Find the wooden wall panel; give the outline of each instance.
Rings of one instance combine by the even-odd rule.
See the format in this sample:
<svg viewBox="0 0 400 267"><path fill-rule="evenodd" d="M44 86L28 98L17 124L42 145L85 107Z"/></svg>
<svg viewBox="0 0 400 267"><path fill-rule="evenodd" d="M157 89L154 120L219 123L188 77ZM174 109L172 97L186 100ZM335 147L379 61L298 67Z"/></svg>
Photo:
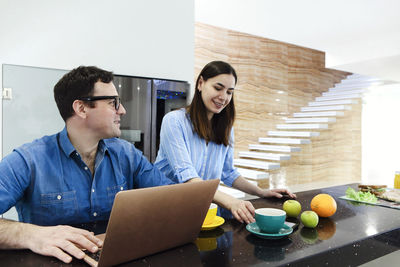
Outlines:
<svg viewBox="0 0 400 267"><path fill-rule="evenodd" d="M346 77L349 73L325 68L325 53L320 51L281 42L200 23L196 23L195 32L195 78L207 62L215 60L221 60L229 62L236 69L238 76L238 82L235 92L234 99L237 110L237 115L235 123L235 157L239 151L248 151L248 145L258 143L258 137L267 137L267 131L276 129L276 124L284 123L284 118L289 117L295 112L300 112L300 108L306 105L331 87ZM346 111L344 117L338 118L336 123L331 124L329 129L320 131L320 136L313 138L311 145L301 145L302 151L291 154L292 158L286 162L281 162L281 169L270 172L270 187L277 187L288 186L313 182L322 182L359 181L361 173L361 104L354 106L351 111Z"/></svg>

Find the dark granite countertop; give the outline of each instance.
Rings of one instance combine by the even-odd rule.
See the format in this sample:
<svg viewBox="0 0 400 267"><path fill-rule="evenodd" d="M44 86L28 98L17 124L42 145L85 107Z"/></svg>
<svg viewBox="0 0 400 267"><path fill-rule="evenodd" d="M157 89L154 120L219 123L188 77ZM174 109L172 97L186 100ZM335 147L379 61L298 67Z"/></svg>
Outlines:
<svg viewBox="0 0 400 267"><path fill-rule="evenodd" d="M343 195L349 185L345 185L297 193L298 199L304 210L310 209L310 202L312 197L320 193L328 193L336 199L337 205L337 212L329 218L322 218L315 230L304 228L301 224L289 237L277 240L260 239L247 231L245 225L233 220L227 220L224 225L214 230L206 232L201 232L195 244L190 244L173 249L129 263L122 266L356 266L398 250L400 246L400 210L346 201L338 198ZM37 255L29 251L0 251L0 265L5 266L68 266L55 259ZM265 207L274 207L281 208L285 199L256 199L251 201L256 208ZM86 266L82 261L74 260L71 265L78 266ZM352 184L352 188L356 188L356 184Z"/></svg>

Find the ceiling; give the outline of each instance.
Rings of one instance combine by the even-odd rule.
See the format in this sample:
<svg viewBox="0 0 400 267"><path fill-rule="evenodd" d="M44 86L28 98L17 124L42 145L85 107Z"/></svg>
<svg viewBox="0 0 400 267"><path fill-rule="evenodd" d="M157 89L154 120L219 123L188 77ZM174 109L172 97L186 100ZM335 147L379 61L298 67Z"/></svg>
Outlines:
<svg viewBox="0 0 400 267"><path fill-rule="evenodd" d="M200 22L285 42L319 50L326 52L326 67L362 74L388 80L400 82L400 18L399 14L400 0L338 0L332 1L310 0L245 0L195 0L195 20Z"/></svg>

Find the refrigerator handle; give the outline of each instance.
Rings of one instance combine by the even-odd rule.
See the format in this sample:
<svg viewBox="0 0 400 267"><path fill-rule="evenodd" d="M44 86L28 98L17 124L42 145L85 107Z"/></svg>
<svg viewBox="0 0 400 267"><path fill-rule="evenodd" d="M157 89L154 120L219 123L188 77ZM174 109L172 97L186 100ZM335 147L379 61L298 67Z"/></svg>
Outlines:
<svg viewBox="0 0 400 267"><path fill-rule="evenodd" d="M157 128L156 130L157 112L157 89L155 85L154 80L151 80L151 123L152 121L151 128L151 140L150 144L151 144L150 158L150 162L154 163L157 155L156 146Z"/></svg>

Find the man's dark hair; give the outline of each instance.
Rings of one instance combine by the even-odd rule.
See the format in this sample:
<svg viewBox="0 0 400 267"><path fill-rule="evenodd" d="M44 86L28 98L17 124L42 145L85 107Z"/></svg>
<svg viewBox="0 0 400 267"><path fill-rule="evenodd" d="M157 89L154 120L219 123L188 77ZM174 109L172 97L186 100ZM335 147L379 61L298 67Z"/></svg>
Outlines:
<svg viewBox="0 0 400 267"><path fill-rule="evenodd" d="M54 87L54 97L61 116L62 116L63 120L65 121L73 115L74 111L72 105L75 100L81 97L93 96L94 84L99 81L106 83L113 81L113 73L111 72L100 69L94 66L80 66L74 69L63 76ZM91 103L92 105L95 103Z"/></svg>

